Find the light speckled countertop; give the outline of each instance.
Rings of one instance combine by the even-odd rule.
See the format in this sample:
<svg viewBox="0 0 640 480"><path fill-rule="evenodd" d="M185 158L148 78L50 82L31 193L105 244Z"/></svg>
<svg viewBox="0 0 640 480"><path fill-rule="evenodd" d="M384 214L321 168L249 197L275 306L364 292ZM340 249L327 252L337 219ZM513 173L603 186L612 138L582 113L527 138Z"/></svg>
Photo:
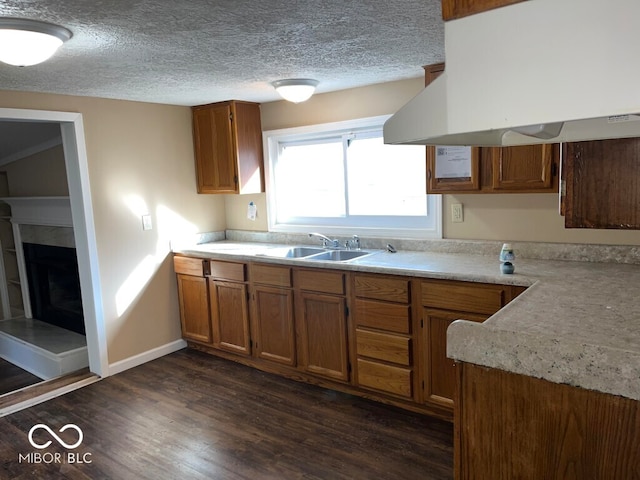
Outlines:
<svg viewBox="0 0 640 480"><path fill-rule="evenodd" d="M640 400L640 265L549 260L515 259L516 272L512 275L501 274L496 256L438 253L422 251L401 251L392 254L383 250L370 250L373 254L345 262L328 262L268 257L269 249L280 248L285 245L236 242L214 242L176 249L176 253L211 258L242 261L264 261L283 264L413 276L420 277L526 286L528 290L482 324L459 319L448 328L448 355L454 359L586 388Z"/></svg>

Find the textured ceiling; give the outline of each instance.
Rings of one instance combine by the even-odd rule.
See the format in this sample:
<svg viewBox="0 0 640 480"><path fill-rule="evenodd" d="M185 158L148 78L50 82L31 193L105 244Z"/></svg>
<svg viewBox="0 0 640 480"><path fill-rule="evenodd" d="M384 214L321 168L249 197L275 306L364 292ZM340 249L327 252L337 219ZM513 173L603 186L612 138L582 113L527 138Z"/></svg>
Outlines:
<svg viewBox="0 0 640 480"><path fill-rule="evenodd" d="M284 1L262 0L55 0L1 0L0 16L37 19L59 24L71 30L74 36L49 61L37 66L21 68L0 64L0 89L46 92L183 105L193 105L232 99L265 102L279 99L269 82L284 78L305 77L319 80L318 93L422 76L422 66L444 60L443 27L439 0L302 0Z"/></svg>

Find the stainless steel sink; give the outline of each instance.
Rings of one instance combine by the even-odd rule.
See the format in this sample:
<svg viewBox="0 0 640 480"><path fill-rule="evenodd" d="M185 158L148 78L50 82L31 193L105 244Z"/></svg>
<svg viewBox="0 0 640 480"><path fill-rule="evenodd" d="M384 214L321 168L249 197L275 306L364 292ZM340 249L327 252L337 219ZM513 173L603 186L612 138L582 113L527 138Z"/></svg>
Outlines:
<svg viewBox="0 0 640 480"><path fill-rule="evenodd" d="M262 253L265 256L277 257L282 258L302 258L321 253L326 252L326 250L322 248L308 247L289 247L287 248L276 248L268 250Z"/></svg>
<svg viewBox="0 0 640 480"><path fill-rule="evenodd" d="M324 253L321 253L307 257L307 260L320 261L337 261L337 262L350 260L364 256L369 254L369 252L362 251L346 250L331 250L329 251L324 251Z"/></svg>

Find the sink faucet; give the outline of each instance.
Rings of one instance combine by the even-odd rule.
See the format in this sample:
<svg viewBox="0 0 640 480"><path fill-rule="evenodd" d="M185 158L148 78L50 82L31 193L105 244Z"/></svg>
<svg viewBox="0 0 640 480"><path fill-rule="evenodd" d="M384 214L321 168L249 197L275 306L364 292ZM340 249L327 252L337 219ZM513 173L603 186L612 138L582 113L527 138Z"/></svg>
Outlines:
<svg viewBox="0 0 640 480"><path fill-rule="evenodd" d="M360 241L358 235L353 235L352 239L346 241L345 243L345 247L349 250L353 249L356 250L360 250L361 246Z"/></svg>
<svg viewBox="0 0 640 480"><path fill-rule="evenodd" d="M322 234L313 232L308 234L311 237L318 237L322 239L322 241L323 247L328 248L339 248L339 242L337 239L333 239L333 240Z"/></svg>

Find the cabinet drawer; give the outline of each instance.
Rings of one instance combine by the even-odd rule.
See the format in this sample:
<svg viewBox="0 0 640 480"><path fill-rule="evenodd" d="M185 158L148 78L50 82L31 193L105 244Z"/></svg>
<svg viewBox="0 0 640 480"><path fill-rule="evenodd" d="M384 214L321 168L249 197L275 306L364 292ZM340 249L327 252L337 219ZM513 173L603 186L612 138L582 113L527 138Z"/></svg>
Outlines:
<svg viewBox="0 0 640 480"><path fill-rule="evenodd" d="M285 287L291 287L291 269L287 267L273 265L257 264L251 264L251 281L255 283Z"/></svg>
<svg viewBox="0 0 640 480"><path fill-rule="evenodd" d="M174 256L174 269L177 274L182 274L203 277L206 275L206 265L207 261L199 258L195 258L179 256Z"/></svg>
<svg viewBox="0 0 640 480"><path fill-rule="evenodd" d="M357 355L363 356L407 366L411 365L410 350L411 339L407 337L356 329L356 337Z"/></svg>
<svg viewBox="0 0 640 480"><path fill-rule="evenodd" d="M412 388L412 371L406 368L391 366L361 359L357 359L357 366L358 384L361 386L411 399L413 395Z"/></svg>
<svg viewBox="0 0 640 480"><path fill-rule="evenodd" d="M355 275L355 295L359 297L389 301L395 302L406 303L410 302L410 297L409 280L401 279L389 278L382 276Z"/></svg>
<svg viewBox="0 0 640 480"><path fill-rule="evenodd" d="M344 273L339 272L323 271L319 270L294 270L294 283L295 287L304 290L342 295L345 293L345 277Z"/></svg>
<svg viewBox="0 0 640 480"><path fill-rule="evenodd" d="M410 309L409 305L402 305L355 298L355 321L357 326L362 326L372 328L385 330L398 333L410 333L411 329L410 314Z"/></svg>
<svg viewBox="0 0 640 480"><path fill-rule="evenodd" d="M421 285L422 305L441 309L462 311L478 313L493 314L505 305L505 287L498 285L477 284L457 282L430 282L424 281Z"/></svg>
<svg viewBox="0 0 640 480"><path fill-rule="evenodd" d="M242 282L246 280L246 264L217 261L211 260L210 263L210 275L217 279L223 279Z"/></svg>

